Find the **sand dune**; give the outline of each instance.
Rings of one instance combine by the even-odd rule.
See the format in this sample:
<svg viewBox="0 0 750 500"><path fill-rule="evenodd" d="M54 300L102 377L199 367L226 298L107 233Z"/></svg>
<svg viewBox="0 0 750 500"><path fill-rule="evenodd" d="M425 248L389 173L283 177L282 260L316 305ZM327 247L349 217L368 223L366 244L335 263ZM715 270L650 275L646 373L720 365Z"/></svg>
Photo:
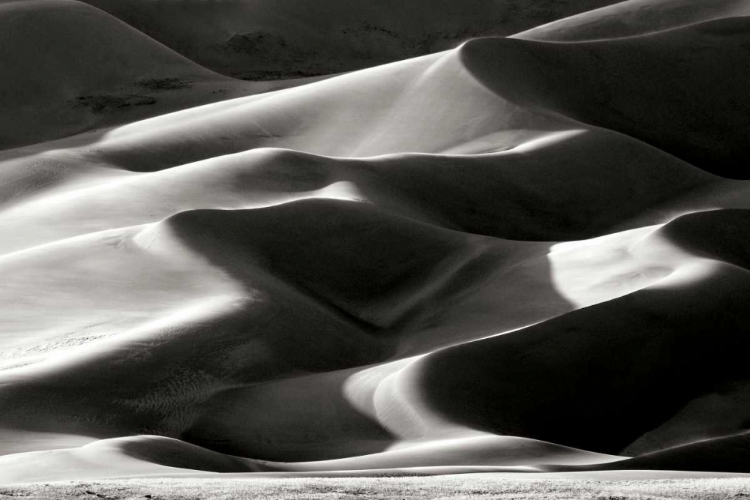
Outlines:
<svg viewBox="0 0 750 500"><path fill-rule="evenodd" d="M509 151L480 155L390 155L365 159L345 159L310 155L288 150L262 148L204 160L150 173L134 174L98 169L88 185L63 185L42 195L31 189L19 192L15 203L0 211L0 225L9 235L0 245L4 253L89 232L154 222L188 209L211 208L263 208L298 200L322 198L364 202L394 213L438 226L509 239L541 240L585 237L636 224L659 223L686 210L705 208L728 202L709 194L722 186L720 178L714 177L629 138L599 130L582 130L525 143ZM748 184L736 183L731 206L746 206ZM585 174L584 192L559 191L558 184L571 181ZM139 195L144 190L154 195L143 201ZM574 214L565 209L573 204L578 209ZM7 161L10 173L18 167ZM684 198L690 194L690 206Z"/></svg>
<svg viewBox="0 0 750 500"><path fill-rule="evenodd" d="M36 143L71 135L90 129L136 120L183 108L287 86L294 83L265 84L233 80L203 68L103 11L73 0L0 1L0 62L3 67L3 76L0 80L0 102L4 117L0 122L0 149Z"/></svg>
<svg viewBox="0 0 750 500"><path fill-rule="evenodd" d="M504 39L477 40L467 44L462 52L463 61L479 79L498 92L518 102L555 111L587 123L620 131L645 141L710 172L736 178L746 178L745 166L747 162L744 140L747 128L746 111L750 106L741 90L747 87L746 73L737 71L744 63L748 40L746 27L750 20L741 17L700 23L684 28L624 39L568 44L556 44ZM617 78L600 78L589 74L591 64L597 66L599 75L617 74ZM503 70L506 64L513 64L515 71L511 73ZM626 92L627 88L639 88L639 92ZM692 50L681 50L676 47L697 47ZM704 98L710 94L716 96L709 101ZM639 83L644 80L650 83L645 86Z"/></svg>
<svg viewBox="0 0 750 500"><path fill-rule="evenodd" d="M402 450L332 462L313 462L296 464L263 462L217 453L178 440L155 436L135 436L123 438L103 440L78 448L24 453L0 458L0 480L11 483L64 480L77 471L79 479L96 479L116 476L121 478L151 476L175 477L193 475L198 471L213 473L258 473L292 475L332 471L373 471L366 474L392 474L395 469L404 473L429 475L442 473L493 472L531 472L539 469L531 464L547 460L564 464L621 461L620 457L610 457L519 438L490 436L424 444ZM503 443L502 453L497 457L497 442ZM512 461L513 466L502 466L507 461ZM28 470L33 463L35 471Z"/></svg>
<svg viewBox="0 0 750 500"><path fill-rule="evenodd" d="M428 406L434 406L445 418L491 432L533 437L604 453L623 453L636 448L641 452L682 444L679 438L690 440L688 428L699 428L705 436L727 427L740 430L747 411L733 398L741 398L741 390L726 392L736 379L745 377L742 360L736 356L745 340L741 307L747 284L745 272L729 265L698 262L682 266L643 290L557 318L522 331L433 354L414 366L412 376ZM690 412L681 421L683 433L659 429L661 423L705 394L718 393L730 399L722 412ZM550 377L538 376L540 365ZM616 402L609 396L615 391L619 395ZM592 364L577 361L579 356ZM648 430L647 438L639 439Z"/></svg>
<svg viewBox="0 0 750 500"><path fill-rule="evenodd" d="M643 455L639 457L616 463L614 467L624 469L706 471L746 472L747 468L744 464L748 463L748 432L735 435L703 440L658 452ZM607 469L610 465L604 465L600 468Z"/></svg>
<svg viewBox="0 0 750 500"><path fill-rule="evenodd" d="M330 2L328 11L294 2L178 2L32 0L0 2L0 59L9 74L0 83L0 249L0 483L194 474L443 474L472 472L610 474L641 469L746 472L749 374L744 357L748 331L750 185L746 175L748 2L723 0L694 6L681 1L582 2L577 4L515 3L395 2L387 9L360 2ZM293 67L300 74L367 68L328 78L270 83L237 80L218 74L279 76ZM537 26L512 38L484 37L457 44L478 34L509 34Z"/></svg>
<svg viewBox="0 0 750 500"><path fill-rule="evenodd" d="M121 477L178 474L186 470L200 470L218 472L247 472L252 470L248 461L209 451L180 441L152 436L142 436L100 441L78 448L50 451L43 451L0 457L0 481L11 483L24 482L64 480L73 475L82 479L93 479L117 476Z"/></svg>

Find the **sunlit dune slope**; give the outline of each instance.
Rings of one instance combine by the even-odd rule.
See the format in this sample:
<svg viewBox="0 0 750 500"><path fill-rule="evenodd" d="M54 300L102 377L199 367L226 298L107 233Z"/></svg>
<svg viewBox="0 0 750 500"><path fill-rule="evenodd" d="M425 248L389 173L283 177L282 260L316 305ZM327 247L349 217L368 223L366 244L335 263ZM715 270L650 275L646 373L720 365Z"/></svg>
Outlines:
<svg viewBox="0 0 750 500"><path fill-rule="evenodd" d="M191 470L219 472L248 472L253 470L249 461L213 452L176 440L151 436L142 436L108 440L104 440L79 448L36 452L0 457L0 482L21 482L65 480L72 474L81 479L89 479L151 475L164 475L179 474Z"/></svg>
<svg viewBox="0 0 750 500"><path fill-rule="evenodd" d="M721 180L630 138L600 130L579 130L524 144L508 151L477 156L401 154L362 159L331 158L278 149L257 149L196 162L151 173L112 173L86 186L64 184L50 193L48 188L18 190L16 203L0 210L0 228L8 234L0 244L4 252L16 251L56 240L97 231L155 222L184 210L206 208L240 209L270 207L295 200L323 198L364 202L413 219L449 228L509 239L543 240L587 237L616 228L658 223L685 210L695 210L731 202L709 192L722 186ZM741 206L748 201L747 184L738 182L731 203ZM560 190L559 185L575 182L583 175L579 188ZM7 161L8 176L22 169Z"/></svg>

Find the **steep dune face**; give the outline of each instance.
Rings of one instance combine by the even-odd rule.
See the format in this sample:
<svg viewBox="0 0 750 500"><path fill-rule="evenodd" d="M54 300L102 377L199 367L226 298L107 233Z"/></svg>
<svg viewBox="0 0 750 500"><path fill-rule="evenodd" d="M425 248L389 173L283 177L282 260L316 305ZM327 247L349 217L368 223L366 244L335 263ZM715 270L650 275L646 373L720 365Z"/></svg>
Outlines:
<svg viewBox="0 0 750 500"><path fill-rule="evenodd" d="M0 83L10 111L2 125L7 146L51 139L0 153L0 482L197 473L419 473L661 469L749 471L746 451L750 373L743 357L748 345L750 184L741 180L748 157L745 55L750 25L742 18L745 2L719 1L688 10L685 3L633 0L543 26L514 38L481 38L450 50L260 94L271 87L228 79L203 68L101 10L73 1L0 2L0 39L11 77ZM248 54L226 57L207 49L218 40L260 30L262 36L286 19L292 38L314 49L339 39L308 28L321 15L292 1L271 6L258 2L107 2L96 4L187 55L230 68ZM477 1L477 10L440 2L417 30L409 27L429 6L423 2L400 2L392 11L351 3L325 22L338 29L363 21L420 36L438 31L449 14L457 25L486 29L472 19L499 6ZM136 91L154 97L153 116L133 105L102 113L68 104L79 96ZM508 23L488 28L501 31L539 16L536 2ZM388 42L376 57L401 58L403 46ZM66 137L62 136L121 121L130 123ZM57 79L40 80L39 67ZM342 68L357 61L341 55ZM13 52L20 39L29 51Z"/></svg>
<svg viewBox="0 0 750 500"><path fill-rule="evenodd" d="M574 2L554 2L547 0L493 2L486 0L466 0L462 2L414 0L388 0L375 4L365 1L332 0L323 7L302 1L258 1L234 0L217 3L191 0L171 1L117 0L85 0L90 4L106 11L207 68L233 77L262 80L344 72L449 49L471 37L482 35L507 35L567 16L617 2L617 0L586 0Z"/></svg>
<svg viewBox="0 0 750 500"><path fill-rule="evenodd" d="M747 118L750 105L743 90L750 84L746 72L737 70L746 66L746 56L750 41L747 34L750 21L746 18L730 18L703 23L684 28L631 38L574 44L555 44L503 39L474 40L463 47L462 59L470 70L490 88L518 103L549 109L583 122L620 131L647 142L710 172L736 178L748 178L745 139L749 125ZM514 72L504 70L508 64L513 64Z"/></svg>

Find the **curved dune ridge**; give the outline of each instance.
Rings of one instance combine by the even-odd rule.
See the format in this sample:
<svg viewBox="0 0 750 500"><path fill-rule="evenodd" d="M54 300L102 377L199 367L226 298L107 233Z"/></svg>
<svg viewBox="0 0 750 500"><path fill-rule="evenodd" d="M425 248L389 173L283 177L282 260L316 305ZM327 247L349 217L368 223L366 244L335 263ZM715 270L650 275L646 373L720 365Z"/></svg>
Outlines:
<svg viewBox="0 0 750 500"><path fill-rule="evenodd" d="M0 483L123 477L237 474L263 475L519 473L649 469L749 473L750 372L744 356L750 346L750 208L748 71L750 3L741 0L689 3L682 0L572 3L477 2L474 10L455 2L402 2L376 11L364 2L332 2L325 21L299 2L259 2L0 0L0 97L0 303ZM239 80L231 76L290 76L290 70L323 78L269 82Z"/></svg>

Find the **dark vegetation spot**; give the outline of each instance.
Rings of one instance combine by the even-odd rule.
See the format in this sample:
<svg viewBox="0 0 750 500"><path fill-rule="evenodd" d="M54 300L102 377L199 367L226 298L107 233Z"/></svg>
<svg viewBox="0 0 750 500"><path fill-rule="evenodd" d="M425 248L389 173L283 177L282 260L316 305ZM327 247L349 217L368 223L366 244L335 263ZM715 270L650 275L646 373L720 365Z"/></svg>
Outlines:
<svg viewBox="0 0 750 500"><path fill-rule="evenodd" d="M315 53L310 47L297 45L287 42L283 36L268 31L259 31L234 35L216 48L221 51L231 53L234 58L238 58L249 63L250 67L245 66L241 72L232 75L236 77L248 80L273 80L293 77L316 76L322 72L308 70L309 62L315 59Z"/></svg>
<svg viewBox="0 0 750 500"><path fill-rule="evenodd" d="M253 55L262 55L270 51L274 52L277 51L289 52L290 48L283 37L273 33L262 31L234 35L223 44L225 48L234 52L238 52Z"/></svg>
<svg viewBox="0 0 750 500"><path fill-rule="evenodd" d="M78 106L88 107L93 112L98 114L110 112L123 108L134 106L152 105L157 102L155 98L149 96L135 95L130 94L128 95L95 95L81 96L77 98Z"/></svg>
<svg viewBox="0 0 750 500"><path fill-rule="evenodd" d="M245 70L236 76L240 79L250 81L266 81L286 79L301 78L319 76L326 73L322 73L319 71L308 71L289 69L283 69L279 70L256 70L258 71Z"/></svg>
<svg viewBox="0 0 750 500"><path fill-rule="evenodd" d="M192 81L178 78L155 78L153 79L146 79L138 82L139 85L150 90L174 90L192 87Z"/></svg>

